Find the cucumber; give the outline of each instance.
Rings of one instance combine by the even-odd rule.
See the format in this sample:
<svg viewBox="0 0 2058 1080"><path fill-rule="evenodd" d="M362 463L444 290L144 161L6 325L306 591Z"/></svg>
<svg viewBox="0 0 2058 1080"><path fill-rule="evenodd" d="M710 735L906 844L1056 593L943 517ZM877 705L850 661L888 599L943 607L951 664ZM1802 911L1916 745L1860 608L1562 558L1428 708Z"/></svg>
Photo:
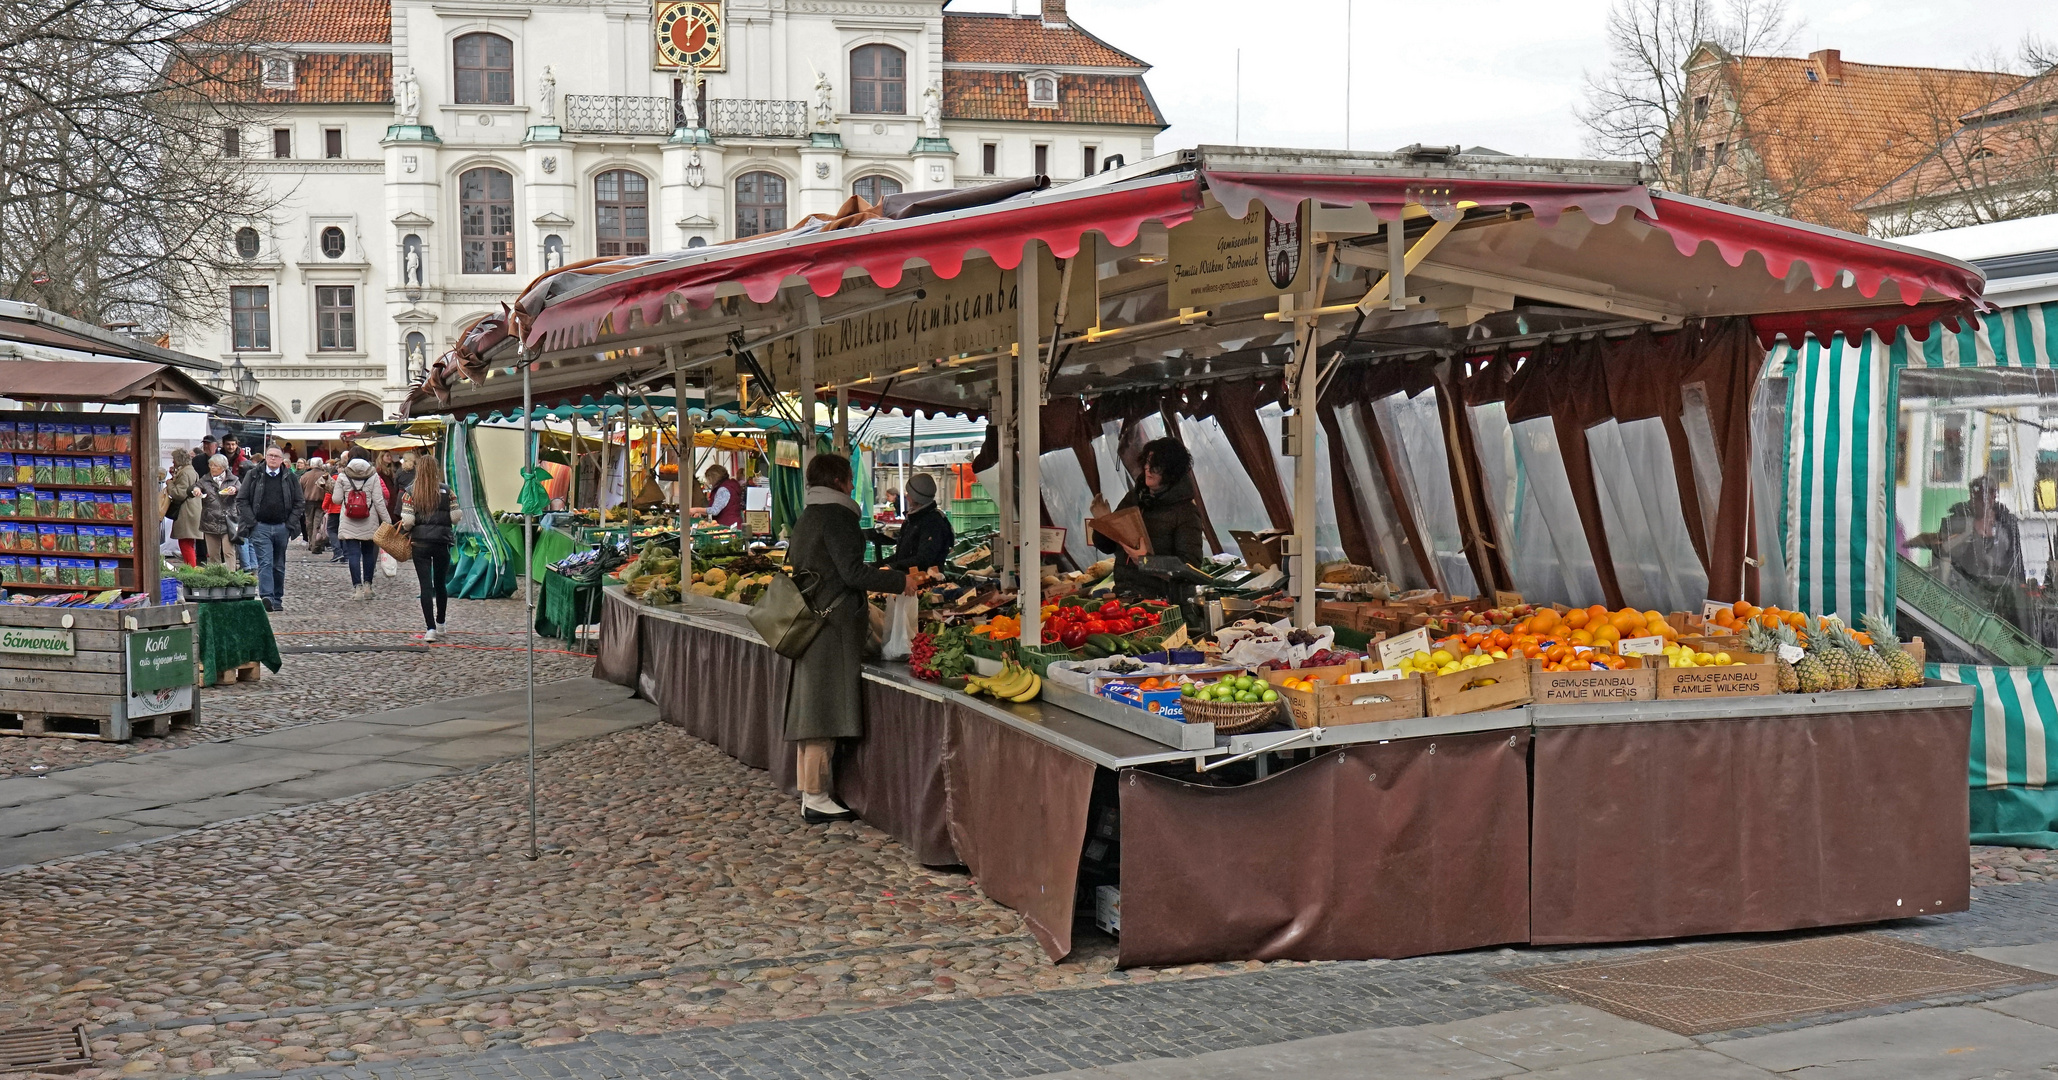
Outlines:
<svg viewBox="0 0 2058 1080"><path fill-rule="evenodd" d="M1126 646L1120 637L1104 633L1091 635L1087 639L1087 644L1102 650L1103 655L1114 655L1125 651Z"/></svg>

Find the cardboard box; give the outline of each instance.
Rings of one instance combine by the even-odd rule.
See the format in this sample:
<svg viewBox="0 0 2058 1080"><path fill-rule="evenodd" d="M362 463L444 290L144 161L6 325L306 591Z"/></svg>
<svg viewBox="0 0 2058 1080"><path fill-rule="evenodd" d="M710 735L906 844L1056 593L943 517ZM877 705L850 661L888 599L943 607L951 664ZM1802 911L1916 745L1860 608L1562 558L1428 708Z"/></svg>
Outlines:
<svg viewBox="0 0 2058 1080"><path fill-rule="evenodd" d="M1526 705L1532 700L1529 659L1517 656L1479 667L1447 675L1425 676L1425 714L1435 716L1488 711ZM1466 689L1470 684L1483 679L1497 679L1494 685Z"/></svg>
<svg viewBox="0 0 2058 1080"><path fill-rule="evenodd" d="M1353 660L1346 664L1320 668L1288 670L1266 670L1261 673L1289 705L1295 728L1323 727L1414 718L1424 715L1422 679L1411 677L1352 684L1337 681L1347 675L1378 669L1366 660ZM1313 692L1283 686L1287 679L1315 678L1321 685ZM1356 699L1371 696L1386 696L1390 701L1353 704Z"/></svg>
<svg viewBox="0 0 2058 1080"><path fill-rule="evenodd" d="M1240 554L1246 566L1256 569L1264 569L1283 565L1283 540L1290 532L1271 530L1256 532L1245 530L1231 530L1230 535L1238 545Z"/></svg>
<svg viewBox="0 0 2058 1080"><path fill-rule="evenodd" d="M1732 650L1721 650L1730 652L1733 659L1743 661L1742 665L1684 668L1660 666L1655 669L1659 699L1765 696L1778 693L1776 666L1768 655Z"/></svg>
<svg viewBox="0 0 2058 1080"><path fill-rule="evenodd" d="M1177 689L1141 690L1133 683L1110 681L1099 688L1100 695L1113 701L1176 720L1184 721L1182 692Z"/></svg>
<svg viewBox="0 0 2058 1080"><path fill-rule="evenodd" d="M1633 661L1633 666L1620 670L1574 672L1545 671L1541 661L1531 660L1531 693L1533 704L1618 703L1655 700L1657 696L1657 670L1643 666L1640 660Z"/></svg>

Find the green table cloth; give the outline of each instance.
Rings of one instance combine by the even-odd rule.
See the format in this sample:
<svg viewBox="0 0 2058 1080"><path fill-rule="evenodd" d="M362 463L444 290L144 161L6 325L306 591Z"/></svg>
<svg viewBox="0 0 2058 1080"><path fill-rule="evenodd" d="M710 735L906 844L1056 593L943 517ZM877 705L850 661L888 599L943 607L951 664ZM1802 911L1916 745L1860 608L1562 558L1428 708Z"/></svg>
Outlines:
<svg viewBox="0 0 2058 1080"><path fill-rule="evenodd" d="M206 685L216 685L221 673L254 661L262 663L274 673L280 669L281 659L267 612L259 599L210 601L197 603L199 655L205 670Z"/></svg>
<svg viewBox="0 0 2058 1080"><path fill-rule="evenodd" d="M542 589L537 609L535 628L539 635L566 641L574 641L578 626L598 621L603 589L598 583L581 583L558 572L545 569L539 579Z"/></svg>

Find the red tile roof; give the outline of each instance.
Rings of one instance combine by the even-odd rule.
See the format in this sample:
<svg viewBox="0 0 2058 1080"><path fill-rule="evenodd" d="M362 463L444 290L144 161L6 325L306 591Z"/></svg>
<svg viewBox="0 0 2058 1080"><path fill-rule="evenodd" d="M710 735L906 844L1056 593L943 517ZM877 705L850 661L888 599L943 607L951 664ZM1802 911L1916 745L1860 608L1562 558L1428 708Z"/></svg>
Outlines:
<svg viewBox="0 0 2058 1080"><path fill-rule="evenodd" d="M175 62L168 77L175 83L189 87L192 93L209 101L275 104L369 104L392 102L392 59L390 54L344 53L313 53L294 56L295 84L292 90L268 88L261 84L261 58L255 54L223 52L202 59Z"/></svg>
<svg viewBox="0 0 2058 1080"><path fill-rule="evenodd" d="M1949 200L1977 189L2004 189L2043 181L2050 175L2054 144L2058 146L2058 120L2049 109L2058 98L2058 76L2047 73L1962 116L1963 125L1942 138L1931 153L1858 203L1858 209L1876 209L1925 200Z"/></svg>
<svg viewBox="0 0 2058 1080"><path fill-rule="evenodd" d="M1117 50L1075 24L1045 26L1040 16L1014 16L995 14L946 14L943 19L944 64L963 63L1030 64L1060 67L1072 66L1148 68L1147 64L1130 54Z"/></svg>
<svg viewBox="0 0 2058 1080"><path fill-rule="evenodd" d="M1771 189L1792 193L1792 204L1781 208L1787 216L1863 234L1866 223L1856 204L1924 157L1956 123L1956 117L2018 86L2022 77L1994 72L1865 64L1843 61L1832 49L1807 57L1736 57L1726 67L1733 88L1741 88L1744 141L1763 163Z"/></svg>
<svg viewBox="0 0 2058 1080"><path fill-rule="evenodd" d="M391 43L390 0L249 0L195 27L188 36L193 40L225 44L348 43L354 44Z"/></svg>
<svg viewBox="0 0 2058 1080"><path fill-rule="evenodd" d="M1028 101L1028 88L1021 74L1010 72L967 71L947 69L943 73L943 113L946 118L957 120L1137 125L1162 129L1168 125L1140 76L1121 76L1060 74L1058 106L1031 108Z"/></svg>

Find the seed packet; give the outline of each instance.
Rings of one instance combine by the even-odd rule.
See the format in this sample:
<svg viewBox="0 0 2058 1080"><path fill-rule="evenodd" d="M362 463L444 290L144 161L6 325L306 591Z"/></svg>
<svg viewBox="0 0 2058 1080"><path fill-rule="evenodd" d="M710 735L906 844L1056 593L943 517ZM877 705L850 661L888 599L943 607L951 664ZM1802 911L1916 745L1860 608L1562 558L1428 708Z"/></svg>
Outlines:
<svg viewBox="0 0 2058 1080"><path fill-rule="evenodd" d="M46 454L55 448L56 436L56 425L52 423L37 423L36 428L36 438L34 449Z"/></svg>
<svg viewBox="0 0 2058 1080"><path fill-rule="evenodd" d="M16 515L15 489L8 487L0 487L0 517L12 517Z"/></svg>
<svg viewBox="0 0 2058 1080"><path fill-rule="evenodd" d="M104 588L120 587L120 561L109 559L96 560L98 572L98 584Z"/></svg>
<svg viewBox="0 0 2058 1080"><path fill-rule="evenodd" d="M76 518L78 514L77 508L79 495L77 492L61 490L58 494L57 510L56 517L68 519Z"/></svg>
<svg viewBox="0 0 2058 1080"><path fill-rule="evenodd" d="M117 454L132 454L134 445L132 433L130 427L125 424L117 424L112 426L112 433L108 448L110 452Z"/></svg>
<svg viewBox="0 0 2058 1080"><path fill-rule="evenodd" d="M76 550L83 554L95 554L98 550L97 532L94 526L74 526Z"/></svg>
<svg viewBox="0 0 2058 1080"><path fill-rule="evenodd" d="M112 424L95 424L93 428L95 449L100 452L109 453L113 452L113 434L116 429Z"/></svg>
<svg viewBox="0 0 2058 1080"><path fill-rule="evenodd" d="M51 446L52 451L69 451L73 448L74 438L74 426L67 423L52 424L53 438Z"/></svg>
<svg viewBox="0 0 2058 1080"><path fill-rule="evenodd" d="M13 455L13 462L12 479L19 483L35 483L34 456L27 454Z"/></svg>
<svg viewBox="0 0 2058 1080"><path fill-rule="evenodd" d="M0 550L13 551L20 549L19 535L19 526L12 522L0 522Z"/></svg>
<svg viewBox="0 0 2058 1080"><path fill-rule="evenodd" d="M53 457L45 455L37 455L34 459L34 470L33 481L38 484L47 484L54 483L55 465Z"/></svg>
<svg viewBox="0 0 2058 1080"><path fill-rule="evenodd" d="M96 520L107 521L115 521L115 505L113 495L106 493L94 493L93 498L93 515Z"/></svg>
<svg viewBox="0 0 2058 1080"><path fill-rule="evenodd" d="M130 527L112 527L116 554L133 554L134 548L134 529Z"/></svg>
<svg viewBox="0 0 2058 1080"><path fill-rule="evenodd" d="M53 557L46 557L37 559L38 569L38 579L41 583L53 585L61 584L60 561Z"/></svg>
<svg viewBox="0 0 2058 1080"><path fill-rule="evenodd" d="M92 460L90 478L90 483L103 486L111 486L115 483L111 456L105 455L97 455Z"/></svg>
<svg viewBox="0 0 2058 1080"><path fill-rule="evenodd" d="M61 485L81 482L77 476L74 466L74 459L63 456L54 456L50 482ZM88 480L90 477L90 462L87 468Z"/></svg>
<svg viewBox="0 0 2058 1080"><path fill-rule="evenodd" d="M54 526L57 534L57 550L64 552L75 552L79 550L76 527L71 525L60 525Z"/></svg>
<svg viewBox="0 0 2058 1080"><path fill-rule="evenodd" d="M111 457L111 471L109 483L115 486L130 486L134 480L130 455L118 454Z"/></svg>
<svg viewBox="0 0 2058 1080"><path fill-rule="evenodd" d="M123 521L134 521L132 495L125 493L114 493L113 500L115 505L114 520Z"/></svg>

